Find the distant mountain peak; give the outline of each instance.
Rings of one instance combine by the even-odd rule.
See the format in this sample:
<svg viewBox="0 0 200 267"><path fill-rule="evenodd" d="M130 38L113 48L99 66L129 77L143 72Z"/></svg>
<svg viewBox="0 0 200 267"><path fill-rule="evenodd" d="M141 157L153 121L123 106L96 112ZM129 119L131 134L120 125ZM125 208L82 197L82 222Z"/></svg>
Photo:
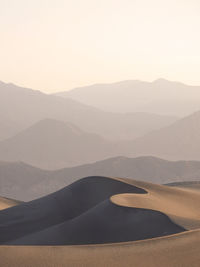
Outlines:
<svg viewBox="0 0 200 267"><path fill-rule="evenodd" d="M23 92L23 93L25 92L31 94L29 93L34 94L41 94L39 95L46 94L41 91L26 87L23 87L10 82L8 83L1 81L0 82L0 89L1 89L5 90L6 88L6 92Z"/></svg>
<svg viewBox="0 0 200 267"><path fill-rule="evenodd" d="M155 80L151 83L156 84L166 84L171 85L169 84L178 85L182 85L186 86L184 83L177 81L168 80L164 78L159 78Z"/></svg>
<svg viewBox="0 0 200 267"><path fill-rule="evenodd" d="M159 78L155 80L154 79L153 83L172 83L172 81L170 81L164 78Z"/></svg>
<svg viewBox="0 0 200 267"><path fill-rule="evenodd" d="M72 123L70 122L65 122L63 121L50 118L46 118L37 122L27 129L27 130L32 129L36 129L47 132L51 131L51 132L59 130L60 131L69 131L74 133L75 134L79 135L84 133L85 132L78 127Z"/></svg>

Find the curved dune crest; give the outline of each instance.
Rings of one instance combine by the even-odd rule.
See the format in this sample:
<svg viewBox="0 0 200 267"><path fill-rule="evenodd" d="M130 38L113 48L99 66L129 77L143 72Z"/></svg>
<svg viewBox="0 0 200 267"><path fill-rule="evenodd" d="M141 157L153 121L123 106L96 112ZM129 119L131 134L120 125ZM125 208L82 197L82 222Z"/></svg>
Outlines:
<svg viewBox="0 0 200 267"><path fill-rule="evenodd" d="M200 190L193 190L185 188L171 187L164 185L159 185L145 182L135 181L128 179L123 179L125 180L134 186L142 187L148 193L144 195L131 194L127 194L115 195L111 197L111 201L118 205L129 207L137 207L149 209L157 210L164 213L172 219L172 221L188 230L200 228Z"/></svg>

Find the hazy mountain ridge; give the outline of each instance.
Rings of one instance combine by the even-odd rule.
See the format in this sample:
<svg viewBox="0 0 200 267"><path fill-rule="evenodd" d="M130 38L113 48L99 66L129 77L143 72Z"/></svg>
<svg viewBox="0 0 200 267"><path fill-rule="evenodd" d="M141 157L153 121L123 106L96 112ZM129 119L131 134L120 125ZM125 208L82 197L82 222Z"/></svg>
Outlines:
<svg viewBox="0 0 200 267"><path fill-rule="evenodd" d="M51 119L45 119L28 128L15 136L4 141L0 142L0 160L5 161L22 161L35 166L48 169L55 169L68 166L73 166L102 159L111 156L113 153L113 144L95 134L86 133L70 123L67 123Z"/></svg>
<svg viewBox="0 0 200 267"><path fill-rule="evenodd" d="M4 89L0 90L0 94L4 95L4 100L0 98L2 114L6 114L8 118L23 120L27 123L36 120L31 126L12 137L0 142L0 160L5 161L22 161L41 168L54 169L65 167L69 167L93 162L111 157L120 156L134 157L151 155L171 160L200 160L200 111L174 122L167 126L159 127L158 126L163 120L163 116L141 113L129 114L121 114L106 112L85 105L70 99L66 99L56 96L51 96L32 90L22 88L13 89L14 85L7 85L9 92L14 92L11 104L7 105L10 94ZM142 126L148 127L143 132L143 136L129 141L116 141L116 138L130 138L135 134L134 130L143 129L139 126L141 121ZM157 124L158 128L144 134L148 128L149 129ZM167 81L159 80L154 82L159 84ZM103 138L111 136L111 141ZM23 105L22 97L25 101L25 105ZM54 118L62 118L63 121ZM18 93L22 91L26 93Z"/></svg>
<svg viewBox="0 0 200 267"><path fill-rule="evenodd" d="M200 86L194 86L186 85L182 83L169 81L165 79L159 79L152 82L145 82L137 80L121 81L121 82L106 84L96 84L94 85L76 88L68 91L57 93L57 95L64 97L69 97L75 100L77 100L85 104L89 104L107 111L122 112L143 112L160 114L181 116L185 116L200 109Z"/></svg>
<svg viewBox="0 0 200 267"><path fill-rule="evenodd" d="M19 87L12 84L7 84L0 82L0 140L10 137L20 132L26 128L39 121L48 118L73 123L85 131L98 134L111 140L133 139L153 130L163 127L172 123L178 119L176 117L168 116L162 116L154 114L137 113L133 114L117 114L109 112L105 112L93 107L78 102L69 98L65 99L61 97L45 94L39 91Z"/></svg>
<svg viewBox="0 0 200 267"><path fill-rule="evenodd" d="M101 176L121 177L141 180L150 182L163 184L172 182L189 181L200 181L200 162L196 161L182 161L172 162L157 158L151 157L128 158L124 157L116 157L89 164L52 171L42 170L23 163L5 163L0 162L0 195L26 201L46 195L62 188L83 177L96 175Z"/></svg>
<svg viewBox="0 0 200 267"><path fill-rule="evenodd" d="M171 160L200 160L200 111L199 111L182 119L181 119L169 126L155 131L135 140L131 142L127 142L127 145L123 144L122 151L128 156L139 156L150 155L159 157ZM130 153L126 154L129 149Z"/></svg>

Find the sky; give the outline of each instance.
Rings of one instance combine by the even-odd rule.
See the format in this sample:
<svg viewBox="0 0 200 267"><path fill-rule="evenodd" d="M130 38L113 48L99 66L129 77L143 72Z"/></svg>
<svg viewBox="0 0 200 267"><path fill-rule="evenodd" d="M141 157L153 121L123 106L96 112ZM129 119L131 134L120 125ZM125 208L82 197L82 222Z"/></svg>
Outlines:
<svg viewBox="0 0 200 267"><path fill-rule="evenodd" d="M0 0L0 80L43 91L49 93L66 90L96 83L108 83L123 80L137 79L147 81L151 81L161 77L171 80L179 81L189 84L200 85L200 0L93 0Z"/></svg>

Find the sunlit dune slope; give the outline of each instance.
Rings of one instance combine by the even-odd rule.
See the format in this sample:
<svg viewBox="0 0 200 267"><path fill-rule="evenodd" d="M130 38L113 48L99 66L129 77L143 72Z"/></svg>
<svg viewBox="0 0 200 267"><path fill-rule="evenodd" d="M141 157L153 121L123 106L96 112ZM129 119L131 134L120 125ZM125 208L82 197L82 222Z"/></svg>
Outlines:
<svg viewBox="0 0 200 267"><path fill-rule="evenodd" d="M18 201L2 197L0 197L0 210L6 209L10 207L15 206L21 203L22 202Z"/></svg>
<svg viewBox="0 0 200 267"><path fill-rule="evenodd" d="M116 267L124 266L129 267L175 267L199 267L200 257L199 253L200 247L200 230L193 230L195 231L183 232L184 233L164 237L132 242L101 245L71 246L0 246L0 252L1 264L5 267L17 266L24 267L45 267L65 267L63 266L72 267L94 267L92 266L103 267L107 266Z"/></svg>

